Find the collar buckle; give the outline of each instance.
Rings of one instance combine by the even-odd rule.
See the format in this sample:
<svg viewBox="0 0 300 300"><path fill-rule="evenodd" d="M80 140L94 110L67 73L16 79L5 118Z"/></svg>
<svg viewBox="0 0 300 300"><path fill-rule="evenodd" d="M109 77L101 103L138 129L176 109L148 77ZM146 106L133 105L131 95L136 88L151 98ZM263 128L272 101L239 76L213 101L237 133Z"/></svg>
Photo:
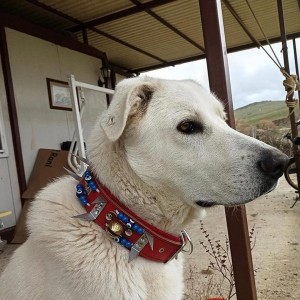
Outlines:
<svg viewBox="0 0 300 300"><path fill-rule="evenodd" d="M184 230L183 229L180 233L180 237L181 237L182 244L178 251L168 260L170 261L174 259L174 258L177 259L179 254L179 253L183 252L184 253L188 253L189 256L193 251L193 243L188 233ZM187 245L188 244L189 244L189 248L186 250L185 248Z"/></svg>

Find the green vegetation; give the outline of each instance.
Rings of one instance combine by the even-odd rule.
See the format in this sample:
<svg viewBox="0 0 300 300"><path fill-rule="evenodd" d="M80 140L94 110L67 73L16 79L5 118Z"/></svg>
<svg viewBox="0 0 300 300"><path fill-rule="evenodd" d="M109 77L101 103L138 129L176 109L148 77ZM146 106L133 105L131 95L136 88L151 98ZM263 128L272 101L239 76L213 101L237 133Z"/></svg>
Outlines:
<svg viewBox="0 0 300 300"><path fill-rule="evenodd" d="M284 101L264 101L260 102L256 102L235 110L235 120L241 120L250 124L255 124L263 120L268 120L272 121L284 119L288 117L288 109Z"/></svg>
<svg viewBox="0 0 300 300"><path fill-rule="evenodd" d="M291 143L283 136L288 132L290 128L289 111L284 101L263 101L250 104L236 110L235 111L236 129L241 132L247 135L252 136L277 148L284 152L288 155L292 155L291 148ZM295 108L296 120L299 120L299 108Z"/></svg>

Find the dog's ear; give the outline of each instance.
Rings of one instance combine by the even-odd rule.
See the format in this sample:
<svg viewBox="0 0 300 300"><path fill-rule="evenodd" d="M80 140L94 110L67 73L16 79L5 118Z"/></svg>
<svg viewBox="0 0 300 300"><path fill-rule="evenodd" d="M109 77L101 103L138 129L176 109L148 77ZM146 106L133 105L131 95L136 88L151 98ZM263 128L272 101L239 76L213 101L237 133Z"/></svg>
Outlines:
<svg viewBox="0 0 300 300"><path fill-rule="evenodd" d="M115 141L119 139L123 132L127 123L129 116L136 115L139 111L141 115L146 111L150 100L154 91L154 84L147 82L141 82L133 84L124 84L123 82L117 86L113 99L109 107L103 117L100 124L108 138L112 141ZM127 80L130 81L131 79Z"/></svg>

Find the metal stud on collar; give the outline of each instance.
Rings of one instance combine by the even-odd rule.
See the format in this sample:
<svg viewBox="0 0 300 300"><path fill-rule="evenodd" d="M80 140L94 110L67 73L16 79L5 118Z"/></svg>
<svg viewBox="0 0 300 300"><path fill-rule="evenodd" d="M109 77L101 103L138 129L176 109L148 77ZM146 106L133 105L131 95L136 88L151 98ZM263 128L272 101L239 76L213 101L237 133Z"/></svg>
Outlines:
<svg viewBox="0 0 300 300"><path fill-rule="evenodd" d="M71 171L67 169L65 169L69 174L80 181L81 182L76 185L76 195L77 197L80 201L83 206L90 206L89 201L88 203L87 196L92 192L96 192L100 193L98 187L96 183L93 179L91 171L88 169L85 171L82 177L80 177ZM82 182L82 179L84 179L84 182Z"/></svg>
<svg viewBox="0 0 300 300"><path fill-rule="evenodd" d="M141 254L144 257L152 249L153 259L151 254L149 259L166 262L178 257L179 252L183 252L191 254L193 250L193 244L189 236L185 230L181 231L179 238L175 236L168 237L171 242L174 242L167 257L161 255L158 253L164 253L168 246L166 242L161 243L161 248L157 245L158 251L154 251L153 242L154 244L154 238L147 230L148 228L140 221L135 220L134 214L130 215L122 205L119 206L112 201L105 192L105 188L97 184L97 179L94 178L92 173L88 168L80 178L80 182L76 186L76 196L83 206L88 207L86 213L75 216L72 218L78 218L87 221L94 221L109 234L113 241L121 245L129 250L128 263ZM162 236L156 236L155 230L149 225L149 230L153 230L154 237L159 240L165 238ZM109 207L103 216L101 214L108 205ZM175 250L177 252L170 258L169 258ZM76 178L76 174L72 173L71 175ZM86 159L83 163L87 163ZM150 248L147 248L147 243ZM109 206L113 203L112 207ZM142 253L145 251L144 256Z"/></svg>
<svg viewBox="0 0 300 300"><path fill-rule="evenodd" d="M106 204L106 202L102 197L98 197L92 204L96 204L95 205L92 210L88 213L81 214L76 216L73 217L75 218L79 218L88 221L94 221L100 214L104 208Z"/></svg>
<svg viewBox="0 0 300 300"><path fill-rule="evenodd" d="M129 254L128 262L130 262L137 257L144 247L149 243L150 246L153 251L153 237L149 233L145 232L137 241L131 248Z"/></svg>

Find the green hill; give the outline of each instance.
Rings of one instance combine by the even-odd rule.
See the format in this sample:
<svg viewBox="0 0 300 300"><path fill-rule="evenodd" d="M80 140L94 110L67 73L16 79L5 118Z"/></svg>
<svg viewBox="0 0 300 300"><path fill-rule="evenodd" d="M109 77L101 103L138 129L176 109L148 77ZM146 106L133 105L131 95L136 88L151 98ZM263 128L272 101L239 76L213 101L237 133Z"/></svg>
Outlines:
<svg viewBox="0 0 300 300"><path fill-rule="evenodd" d="M256 102L237 109L235 111L235 120L242 120L250 124L255 124L262 120L268 120L272 121L279 120L284 120L288 121L288 109L284 101L264 101L260 102ZM296 120L299 116L299 108L296 108Z"/></svg>

